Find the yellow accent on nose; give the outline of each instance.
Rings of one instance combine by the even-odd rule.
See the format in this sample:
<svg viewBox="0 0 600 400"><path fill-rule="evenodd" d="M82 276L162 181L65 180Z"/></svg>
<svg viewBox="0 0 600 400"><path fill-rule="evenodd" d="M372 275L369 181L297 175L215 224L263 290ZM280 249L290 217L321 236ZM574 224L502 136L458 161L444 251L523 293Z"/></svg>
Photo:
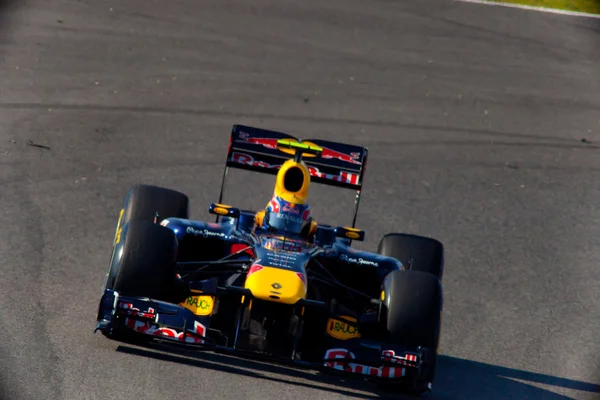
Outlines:
<svg viewBox="0 0 600 400"><path fill-rule="evenodd" d="M247 278L244 286L249 289L254 297L263 300L277 302L287 304L294 304L306 296L307 288L296 272L272 267L262 267L264 268L250 274Z"/></svg>

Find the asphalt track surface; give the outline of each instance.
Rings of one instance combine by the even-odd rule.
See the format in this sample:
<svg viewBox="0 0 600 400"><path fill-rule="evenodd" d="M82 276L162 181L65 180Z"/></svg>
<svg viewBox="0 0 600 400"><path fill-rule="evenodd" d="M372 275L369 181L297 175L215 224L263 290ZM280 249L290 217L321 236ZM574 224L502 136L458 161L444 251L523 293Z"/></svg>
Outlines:
<svg viewBox="0 0 600 400"><path fill-rule="evenodd" d="M600 27L595 20L445 1L220 1L67 1L29 0L3 9L0 18L0 197L0 266L1 382L3 399L196 399L376 398L382 396L369 386L307 372L212 354L175 354L123 345L91 333L119 208L127 188L138 181L171 187L190 194L194 217L206 219L208 203L216 200L231 124L240 123L366 145L371 153L358 225L368 231L361 248L374 249L379 238L388 231L405 231L437 237L446 244L445 309L438 375L433 399L590 399L600 397L600 188L600 45ZM252 207L263 207L271 194L273 178L234 172L226 200ZM350 221L352 192L314 187L311 191L314 216L333 223Z"/></svg>

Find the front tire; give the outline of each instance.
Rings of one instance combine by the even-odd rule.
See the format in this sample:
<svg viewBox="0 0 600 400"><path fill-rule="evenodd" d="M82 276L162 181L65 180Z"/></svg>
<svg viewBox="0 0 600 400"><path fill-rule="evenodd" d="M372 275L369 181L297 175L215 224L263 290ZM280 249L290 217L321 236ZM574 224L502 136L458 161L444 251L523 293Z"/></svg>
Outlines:
<svg viewBox="0 0 600 400"><path fill-rule="evenodd" d="M139 184L134 186L127 192L117 225L108 272L105 279L104 289L115 289L114 286L119 266L119 257L123 250L123 244L122 239L125 230L128 224L135 221L142 221L153 222L158 214L157 224L162 219L171 217L188 219L189 215L189 198L184 194L177 191L156 186Z"/></svg>
<svg viewBox="0 0 600 400"><path fill-rule="evenodd" d="M114 290L125 296L143 296L168 301L172 299L176 285L176 274L175 265L177 250L177 242L173 231L160 225L145 221L133 221L127 224L124 234L123 254L120 258L114 284Z"/></svg>
<svg viewBox="0 0 600 400"><path fill-rule="evenodd" d="M441 325L441 316L443 304L442 282L435 276L427 272L402 270L393 272L387 275L383 283L383 299L380 311L380 323L385 333L384 341L404 346L421 347L425 350L423 369L414 391L421 394L427 391L434 380Z"/></svg>

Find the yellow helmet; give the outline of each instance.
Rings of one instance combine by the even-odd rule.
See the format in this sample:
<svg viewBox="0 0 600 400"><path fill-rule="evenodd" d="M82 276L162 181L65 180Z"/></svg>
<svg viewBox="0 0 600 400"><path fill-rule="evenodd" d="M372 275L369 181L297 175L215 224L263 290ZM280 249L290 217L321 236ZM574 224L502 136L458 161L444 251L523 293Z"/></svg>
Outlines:
<svg viewBox="0 0 600 400"><path fill-rule="evenodd" d="M267 205L264 212L260 217L260 225L264 225L270 229L278 232L285 233L300 234L308 229L312 228L310 210L307 200L310 183L310 175L307 167L302 161L298 162L293 160L288 160L281 167L277 175L274 194L271 200Z"/></svg>
<svg viewBox="0 0 600 400"><path fill-rule="evenodd" d="M274 193L274 195L292 204L305 204L307 200L310 183L310 174L306 165L303 161L297 162L291 159L283 163L277 175Z"/></svg>
<svg viewBox="0 0 600 400"><path fill-rule="evenodd" d="M277 142L278 149L289 154L293 154L295 158L285 161L278 171L273 196L264 211L257 213L256 220L258 225L273 230L286 233L302 234L306 233L310 236L315 232L317 224L312 218L307 200L311 180L309 169L302 160L302 156L317 156L323 151L319 146L313 145L308 142L302 143L294 139L282 139Z"/></svg>

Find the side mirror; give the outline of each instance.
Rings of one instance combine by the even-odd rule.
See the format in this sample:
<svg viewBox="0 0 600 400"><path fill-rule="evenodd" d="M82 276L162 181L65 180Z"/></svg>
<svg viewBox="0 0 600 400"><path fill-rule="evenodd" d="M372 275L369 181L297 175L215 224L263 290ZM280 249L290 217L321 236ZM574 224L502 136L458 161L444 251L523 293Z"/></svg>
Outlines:
<svg viewBox="0 0 600 400"><path fill-rule="evenodd" d="M336 237L346 238L347 239L360 241L364 241L365 236L365 232L362 230L354 228L339 226L335 228L335 233Z"/></svg>
<svg viewBox="0 0 600 400"><path fill-rule="evenodd" d="M315 238L315 243L321 246L328 246L332 245L334 241L336 236L334 228L329 225L319 224L316 231Z"/></svg>
<svg viewBox="0 0 600 400"><path fill-rule="evenodd" d="M231 206L217 203L212 203L209 207L209 213L220 216L235 218L239 218L240 214L240 210Z"/></svg>

